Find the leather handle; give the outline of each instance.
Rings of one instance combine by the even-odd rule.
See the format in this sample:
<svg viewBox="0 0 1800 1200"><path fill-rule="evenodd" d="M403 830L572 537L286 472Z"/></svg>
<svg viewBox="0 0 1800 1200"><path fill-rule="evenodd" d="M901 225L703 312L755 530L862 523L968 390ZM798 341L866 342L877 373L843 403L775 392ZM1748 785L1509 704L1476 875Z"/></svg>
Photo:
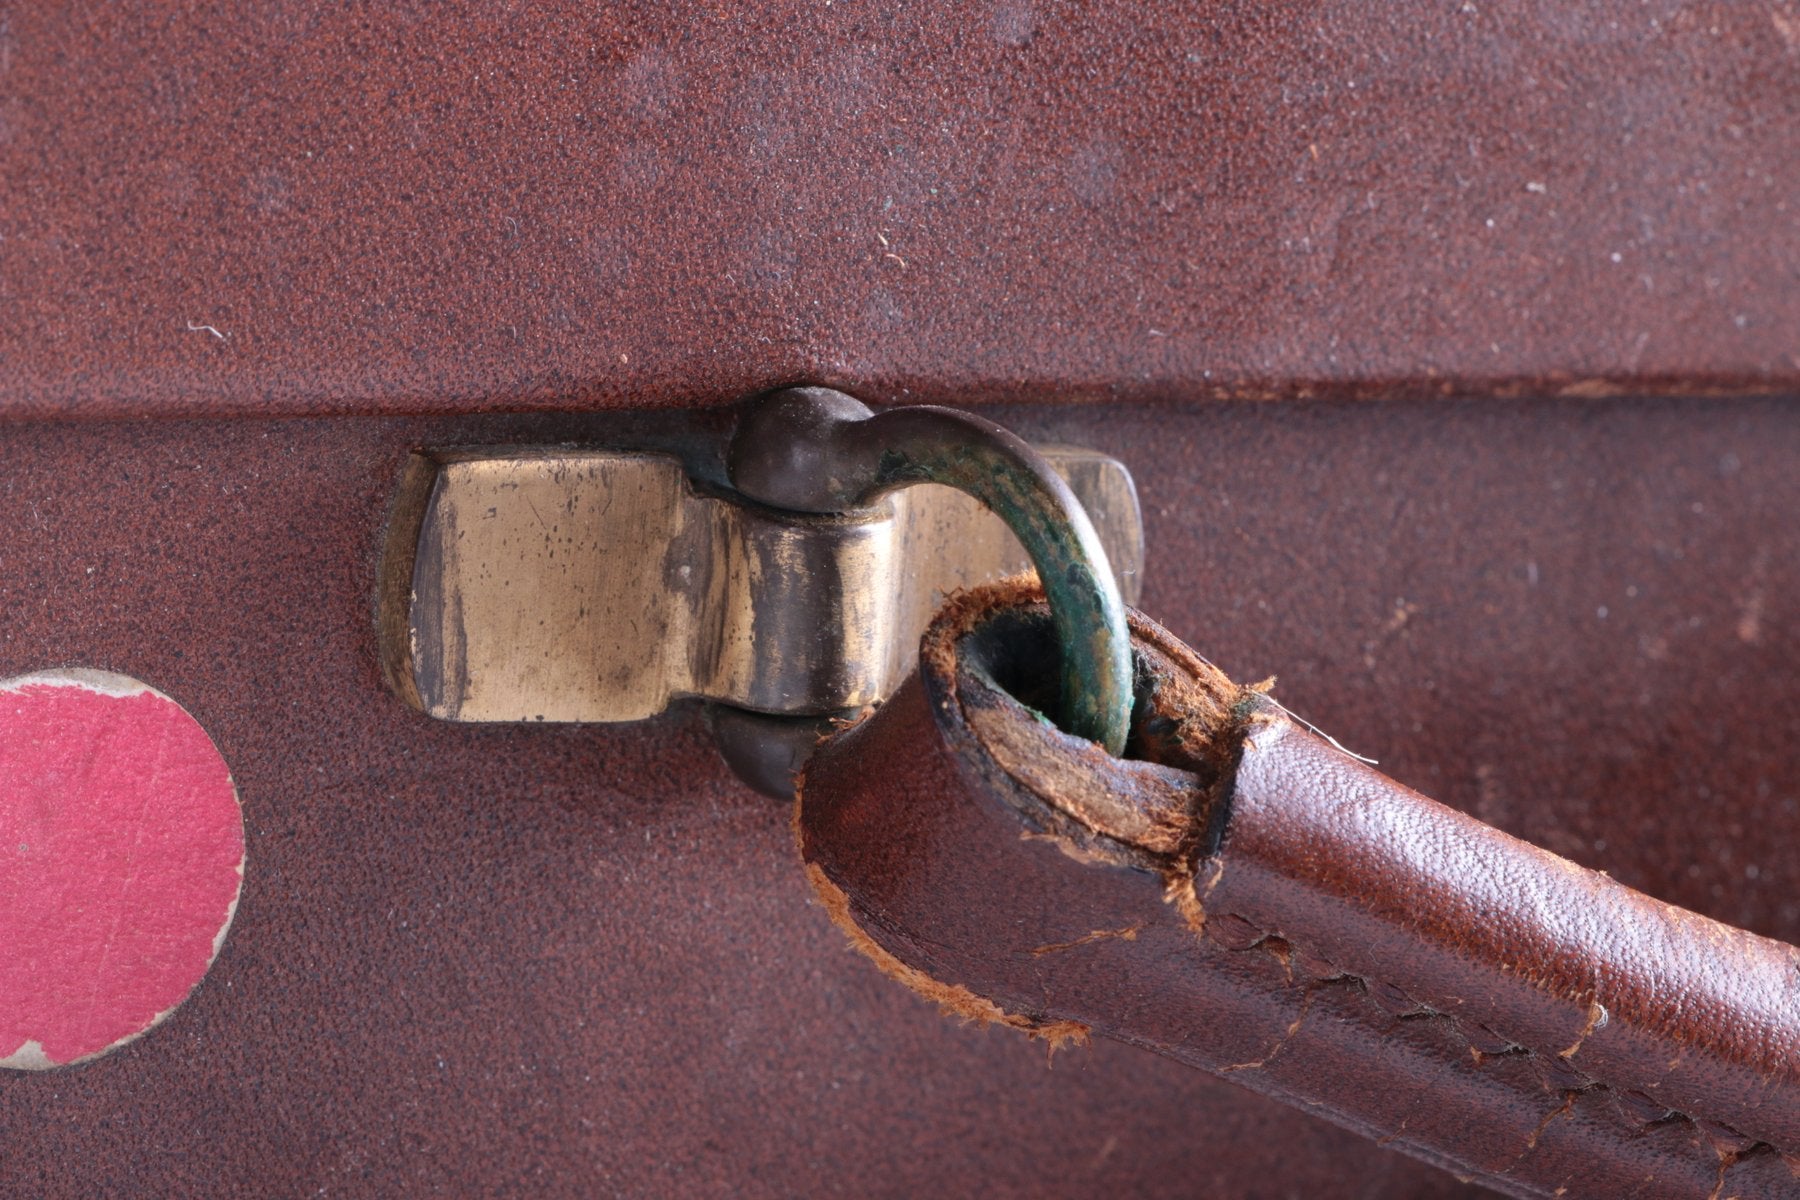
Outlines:
<svg viewBox="0 0 1800 1200"><path fill-rule="evenodd" d="M1581 1198L1800 1195L1800 950L1657 901L1407 790L1294 724L1276 705L1228 680L1150 620L1132 615L1140 687L1130 759L1114 759L1036 719L1013 695L1030 695L1047 632L1017 584L971 595L944 612L925 638L919 673L873 717L825 742L807 769L795 818L803 855L820 898L860 947L891 973L963 1017L1003 1023L1059 1041L1099 1032L1209 1070L1511 1195Z"/></svg>

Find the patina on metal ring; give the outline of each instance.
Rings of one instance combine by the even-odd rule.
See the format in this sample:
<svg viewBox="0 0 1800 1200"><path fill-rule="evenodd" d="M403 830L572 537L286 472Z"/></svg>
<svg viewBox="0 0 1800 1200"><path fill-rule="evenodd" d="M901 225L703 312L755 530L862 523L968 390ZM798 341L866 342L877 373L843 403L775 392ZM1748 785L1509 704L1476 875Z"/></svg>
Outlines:
<svg viewBox="0 0 1800 1200"><path fill-rule="evenodd" d="M992 421L958 410L927 406L894 408L877 414L849 396L826 388L793 388L763 397L743 415L729 452L728 471L733 487L761 503L801 511L831 513L865 507L886 493L913 483L939 483L970 494L1004 520L1024 546L1043 584L1059 643L1061 658L1061 723L1068 732L1091 739L1116 756L1124 750L1132 702L1132 663L1123 602L1102 544L1080 502L1053 468L1023 440Z"/></svg>

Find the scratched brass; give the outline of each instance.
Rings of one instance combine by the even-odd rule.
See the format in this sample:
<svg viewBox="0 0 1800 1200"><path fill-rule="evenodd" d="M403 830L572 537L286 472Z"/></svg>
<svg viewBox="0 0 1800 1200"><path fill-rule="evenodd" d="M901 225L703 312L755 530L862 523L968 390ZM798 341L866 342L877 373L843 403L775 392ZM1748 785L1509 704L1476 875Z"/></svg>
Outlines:
<svg viewBox="0 0 1800 1200"><path fill-rule="evenodd" d="M924 626L947 592L1030 568L1021 546L1000 520L960 492L934 485L909 487L863 513L833 517L775 511L694 490L677 459L657 454L553 451L439 461L419 455L409 471L384 567L382 625L386 673L399 694L433 717L464 722L625 722L654 716L680 697L698 697L767 713L810 714L859 707L887 696L911 670ZM1143 547L1136 491L1123 464L1095 452L1050 446L1042 451L1071 484L1099 531L1128 603L1139 594Z"/></svg>

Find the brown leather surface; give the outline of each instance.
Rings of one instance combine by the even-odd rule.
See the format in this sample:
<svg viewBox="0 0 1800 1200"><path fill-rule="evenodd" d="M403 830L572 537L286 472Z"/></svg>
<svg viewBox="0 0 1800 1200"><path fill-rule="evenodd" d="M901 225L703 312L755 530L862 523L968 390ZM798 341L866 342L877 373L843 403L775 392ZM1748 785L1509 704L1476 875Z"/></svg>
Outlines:
<svg viewBox="0 0 1800 1200"><path fill-rule="evenodd" d="M779 382L834 383L870 400L1038 400L1086 407L991 413L1027 433L1120 453L1143 485L1153 560L1145 605L1243 679L1281 671L1283 696L1401 779L1655 894L1769 935L1800 937L1800 670L1795 419L1777 404L1331 408L1162 405L1221 395L1795 391L1797 113L1793 3L1458 6L929 3L888 11L838 4L353 7L15 6L0 19L0 416L343 414L721 405ZM250 861L239 919L208 982L158 1033L82 1071L0 1081L0 1192L53 1195L294 1193L614 1195L1004 1195L1465 1196L1454 1179L1169 1063L1107 1043L1061 1055L944 1023L838 948L791 861L785 817L731 780L688 715L640 729L447 729L406 713L380 690L369 614L379 525L410 446L680 436L686 429L545 417L0 425L0 675L63 662L125 669L175 694L220 740L244 794Z"/></svg>
<svg viewBox="0 0 1800 1200"><path fill-rule="evenodd" d="M1206 895L1211 909L1283 935L1342 969L1398 989L1416 1003L1462 1025L1479 1024L1543 1059L1564 1095L1596 1088L1636 1094L1618 1101L1651 1120L1689 1119L1730 1130L1723 1141L1765 1142L1800 1163L1800 949L1667 905L1403 789L1285 720L1251 735L1236 781L1221 873Z"/></svg>
<svg viewBox="0 0 1800 1200"><path fill-rule="evenodd" d="M825 742L808 767L795 821L826 906L887 969L959 1014L996 1017L1059 1039L1090 1029L1200 1066L1513 1195L1614 1198L1800 1194L1800 1158L1793 1138L1800 1109L1800 950L1661 903L1406 790L1299 727L1268 701L1234 687L1153 622L1133 620L1141 657L1160 687L1139 706L1139 724L1179 743L1171 762L1195 760L1198 776L1114 760L1044 725L990 683L970 629L1020 603L1018 587L972 596L928 631L920 675L866 722ZM1042 644L1047 618L1034 631L992 634L1014 670L1055 684ZM1134 817L1163 806L1184 797L1192 840L1156 850ZM1235 778L1206 764L1237 757ZM1212 676L1198 698L1181 681ZM1168 902L1198 884L1198 902Z"/></svg>
<svg viewBox="0 0 1800 1200"><path fill-rule="evenodd" d="M0 1077L0 1192L57 1196L242 1194L821 1195L1175 1196L1448 1198L1478 1194L1447 1175L1179 1065L1102 1040L1046 1061L1041 1045L948 1023L851 954L807 894L784 811L732 781L689 713L637 728L472 728L415 716L381 688L373 629L374 571L386 509L412 446L576 439L644 444L647 423L539 416L421 420L193 421L7 425L0 433L0 675L67 663L124 670L168 692L205 724L231 765L244 803L249 861L237 923L199 992L152 1035L81 1070ZM993 415L1033 439L1091 445L1127 460L1143 492L1151 561L1144 607L1242 680L1279 672L1283 700L1402 781L1643 891L1768 936L1800 939L1800 634L1792 599L1800 594L1800 419L1780 401L1013 408ZM1243 1060L1256 1058L1280 1029L1249 1030ZM1272 959L1258 978L1286 986Z"/></svg>
<svg viewBox="0 0 1800 1200"><path fill-rule="evenodd" d="M1344 0L1218 5L995 0L887 5L770 0L749 4L342 5L287 1L260 6L14 4L0 31L0 411L16 414L298 413L719 404L786 382L828 383L872 400L1100 402L1214 395L1794 390L1800 266L1800 9L1792 0L1390 5Z"/></svg>

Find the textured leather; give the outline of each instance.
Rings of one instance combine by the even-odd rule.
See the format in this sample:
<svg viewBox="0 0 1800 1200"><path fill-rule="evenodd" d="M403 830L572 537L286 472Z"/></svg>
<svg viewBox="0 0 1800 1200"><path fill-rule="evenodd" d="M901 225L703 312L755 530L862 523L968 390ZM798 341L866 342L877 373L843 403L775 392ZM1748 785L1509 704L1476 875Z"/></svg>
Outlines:
<svg viewBox="0 0 1800 1200"><path fill-rule="evenodd" d="M938 1021L830 942L784 850L787 819L734 781L689 713L642 728L443 728L383 691L368 611L381 523L409 448L491 442L643 441L609 415L469 416L509 409L654 408L716 406L789 381L834 382L869 400L1031 403L997 417L1024 432L1120 453L1140 480L1153 562L1144 604L1247 678L1280 665L1287 699L1431 794L1659 894L1759 931L1800 939L1800 541L1800 408L1639 398L1797 388L1800 6L1627 0L1404 6L1308 0L1234 6L1032 0L817 3L324 6L287 0L254 6L13 4L0 19L0 409L0 447L0 675L62 664L113 665L181 696L221 741L243 794L250 846L243 905L214 972L161 1033L81 1071L0 1080L0 1195L308 1195L1206 1196L1464 1200L1454 1179L1175 1064L1104 1042L1073 1060ZM1197 403L1218 396L1380 396L1377 405ZM343 414L346 419L224 420L229 414ZM198 417L112 424L64 417Z"/></svg>
<svg viewBox="0 0 1800 1200"><path fill-rule="evenodd" d="M674 413L622 425L619 416L0 423L0 676L61 664L120 669L181 699L225 753L244 804L248 855L242 904L213 970L162 1028L86 1068L0 1076L0 1196L353 1196L990 1197L996 1200L1473 1200L1474 1185L1204 1072L1105 1038L1047 1061L1042 1044L945 1020L842 946L795 864L788 811L736 783L691 712L635 727L451 727L416 715L381 686L371 595L384 517L411 447L567 441L661 447ZM1774 401L1430 402L1360 405L1034 406L993 414L1034 441L1097 446L1130 463L1143 497L1151 559L1143 607L1243 680L1280 670L1282 700L1415 788L1641 889L1756 932L1800 942L1800 472L1800 406Z"/></svg>
<svg viewBox="0 0 1800 1200"><path fill-rule="evenodd" d="M994 681L1031 682L1045 658L1041 628L1017 618L1018 586L981 592L945 613L927 635L920 673L874 716L825 742L807 770L796 819L804 856L825 905L884 968L962 1017L1008 1024L1059 1042L1099 1032L1204 1068L1513 1196L1617 1197L1800 1196L1800 950L1658 901L1408 790L1302 728L1262 693L1237 687L1147 618L1133 620L1146 689L1137 716L1136 761L1116 761L1036 720Z"/></svg>
<svg viewBox="0 0 1800 1200"><path fill-rule="evenodd" d="M1793 333L1800 321L1800 227L1790 210L1800 186L1800 9L1790 0L1755 4L1661 0L1394 5L1354 0L1268 0L1245 6L1110 0L933 0L884 6L773 0L711 5L544 0L510 12L483 0L362 8L278 0L252 7L8 5L0 38L0 413L108 415L455 411L715 405L797 380L835 385L873 402L1138 401L1256 396L1782 393L1800 388Z"/></svg>

